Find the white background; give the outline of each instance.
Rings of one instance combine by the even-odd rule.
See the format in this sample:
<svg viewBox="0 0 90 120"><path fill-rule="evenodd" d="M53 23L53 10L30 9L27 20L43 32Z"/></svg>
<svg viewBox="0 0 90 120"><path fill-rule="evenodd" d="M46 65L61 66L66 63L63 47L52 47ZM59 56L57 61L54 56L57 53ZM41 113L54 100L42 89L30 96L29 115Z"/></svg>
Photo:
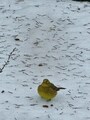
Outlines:
<svg viewBox="0 0 90 120"><path fill-rule="evenodd" d="M0 120L90 120L90 3L86 2L79 2L68 0L22 0L0 0L0 67L1 71L0 76ZM44 100L38 95L37 90L38 85L46 78L53 82L57 86L62 86L66 88L65 90L59 91L57 96L51 101L48 102Z"/></svg>

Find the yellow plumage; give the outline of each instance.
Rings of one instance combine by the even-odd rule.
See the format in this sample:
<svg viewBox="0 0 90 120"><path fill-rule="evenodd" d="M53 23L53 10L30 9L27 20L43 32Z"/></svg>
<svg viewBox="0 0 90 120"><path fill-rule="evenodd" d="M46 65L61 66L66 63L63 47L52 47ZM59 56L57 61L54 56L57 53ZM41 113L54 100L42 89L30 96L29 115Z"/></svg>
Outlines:
<svg viewBox="0 0 90 120"><path fill-rule="evenodd" d="M66 89L62 87L57 87L47 79L44 79L42 83L40 84L42 85L39 85L37 90L39 95L43 98L47 100L51 100L53 98L57 95L57 91L59 91L61 89Z"/></svg>

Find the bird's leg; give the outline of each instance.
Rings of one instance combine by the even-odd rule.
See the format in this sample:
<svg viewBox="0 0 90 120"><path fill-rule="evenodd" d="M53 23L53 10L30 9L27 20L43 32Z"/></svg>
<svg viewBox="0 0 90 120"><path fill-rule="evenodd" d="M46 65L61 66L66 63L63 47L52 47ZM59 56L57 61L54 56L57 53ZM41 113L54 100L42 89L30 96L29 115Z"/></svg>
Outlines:
<svg viewBox="0 0 90 120"><path fill-rule="evenodd" d="M47 102L51 101L51 99L48 99Z"/></svg>

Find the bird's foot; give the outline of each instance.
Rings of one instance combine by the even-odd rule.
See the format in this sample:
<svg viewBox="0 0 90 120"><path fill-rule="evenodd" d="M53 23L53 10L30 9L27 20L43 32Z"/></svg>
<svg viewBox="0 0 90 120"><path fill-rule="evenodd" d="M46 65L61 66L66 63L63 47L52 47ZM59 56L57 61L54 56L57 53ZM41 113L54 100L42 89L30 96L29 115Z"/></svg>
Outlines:
<svg viewBox="0 0 90 120"><path fill-rule="evenodd" d="M47 102L51 101L51 99L48 99Z"/></svg>

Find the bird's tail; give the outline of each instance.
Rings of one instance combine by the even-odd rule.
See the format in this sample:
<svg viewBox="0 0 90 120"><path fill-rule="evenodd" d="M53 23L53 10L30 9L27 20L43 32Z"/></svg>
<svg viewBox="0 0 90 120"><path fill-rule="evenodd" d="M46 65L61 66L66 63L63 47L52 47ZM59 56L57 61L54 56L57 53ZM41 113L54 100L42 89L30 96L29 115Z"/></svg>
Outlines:
<svg viewBox="0 0 90 120"><path fill-rule="evenodd" d="M63 87L58 87L57 90L58 91L61 89L67 89Z"/></svg>

